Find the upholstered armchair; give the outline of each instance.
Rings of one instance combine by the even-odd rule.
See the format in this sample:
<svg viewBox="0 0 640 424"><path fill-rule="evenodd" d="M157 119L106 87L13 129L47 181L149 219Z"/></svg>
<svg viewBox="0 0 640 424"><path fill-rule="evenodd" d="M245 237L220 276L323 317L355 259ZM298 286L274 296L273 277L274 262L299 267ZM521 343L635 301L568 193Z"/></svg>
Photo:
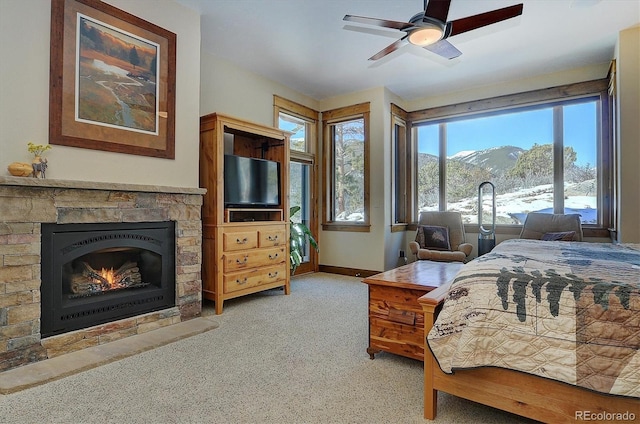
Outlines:
<svg viewBox="0 0 640 424"><path fill-rule="evenodd" d="M552 241L556 240L567 241L583 241L583 234L580 217L580 214L554 214L530 212L528 213L522 228L520 236L521 239L531 239Z"/></svg>
<svg viewBox="0 0 640 424"><path fill-rule="evenodd" d="M427 211L419 213L418 228L416 236L416 241L409 242L409 248L418 260L428 260L446 262L466 262L468 257L471 253L473 246L465 241L465 233L460 212L447 212Z"/></svg>

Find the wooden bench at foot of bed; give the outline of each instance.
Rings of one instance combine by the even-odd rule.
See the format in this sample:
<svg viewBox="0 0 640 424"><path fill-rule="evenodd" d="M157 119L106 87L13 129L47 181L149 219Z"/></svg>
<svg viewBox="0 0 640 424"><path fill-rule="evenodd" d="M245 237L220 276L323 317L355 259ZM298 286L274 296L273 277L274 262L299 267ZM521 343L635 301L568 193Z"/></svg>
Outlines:
<svg viewBox="0 0 640 424"><path fill-rule="evenodd" d="M453 374L445 374L441 370L427 346L424 357L424 418L435 420L437 409L437 392L440 391L529 418L548 423L583 422L612 422L611 416L601 414L629 413L635 415L635 420L640 420L640 400L598 393L564 383L516 371L499 368L481 368L457 371ZM424 314L425 335L429 334L451 284L446 284L417 299L423 308ZM603 420L591 419L602 415Z"/></svg>

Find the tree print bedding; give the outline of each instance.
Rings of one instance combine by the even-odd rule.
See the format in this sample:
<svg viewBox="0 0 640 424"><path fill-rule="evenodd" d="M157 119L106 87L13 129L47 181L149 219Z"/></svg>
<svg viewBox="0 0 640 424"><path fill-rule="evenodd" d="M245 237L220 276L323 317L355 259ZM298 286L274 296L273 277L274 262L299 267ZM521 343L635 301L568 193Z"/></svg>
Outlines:
<svg viewBox="0 0 640 424"><path fill-rule="evenodd" d="M640 398L640 244L617 244L513 239L502 242L490 252L464 265L454 280L435 324L427 337L427 343L443 372L451 373L458 369L488 366L512 369L564 382L603 393Z"/></svg>

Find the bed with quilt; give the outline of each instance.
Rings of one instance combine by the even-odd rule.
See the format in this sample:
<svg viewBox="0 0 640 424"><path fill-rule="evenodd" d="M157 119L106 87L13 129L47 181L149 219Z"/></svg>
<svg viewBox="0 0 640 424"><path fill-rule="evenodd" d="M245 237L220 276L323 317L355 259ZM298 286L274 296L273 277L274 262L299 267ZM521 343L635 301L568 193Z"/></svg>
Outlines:
<svg viewBox="0 0 640 424"><path fill-rule="evenodd" d="M461 376L474 382L473 392L489 391L484 394L456 394L488 405L499 397L494 406L543 421L597 419L623 417L610 414L631 414L640 421L640 244L615 244L514 239L501 243L490 252L463 266L446 292L432 293L431 298L420 299L426 313L432 310L433 317L425 318L430 361L425 360L425 417L429 418L427 409L428 397L435 399L434 391L459 387L461 382L451 383ZM506 381L509 388L494 388ZM484 382L484 378L501 380L501 382Z"/></svg>

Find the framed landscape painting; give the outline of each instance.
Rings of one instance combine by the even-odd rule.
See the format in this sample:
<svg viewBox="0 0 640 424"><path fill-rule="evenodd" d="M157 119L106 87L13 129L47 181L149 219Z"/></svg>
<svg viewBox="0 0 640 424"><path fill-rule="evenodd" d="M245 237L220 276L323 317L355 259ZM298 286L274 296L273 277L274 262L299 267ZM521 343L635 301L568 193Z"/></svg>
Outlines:
<svg viewBox="0 0 640 424"><path fill-rule="evenodd" d="M50 144L54 144L171 159L175 158L175 94L176 34L98 0L52 0L50 92Z"/></svg>

